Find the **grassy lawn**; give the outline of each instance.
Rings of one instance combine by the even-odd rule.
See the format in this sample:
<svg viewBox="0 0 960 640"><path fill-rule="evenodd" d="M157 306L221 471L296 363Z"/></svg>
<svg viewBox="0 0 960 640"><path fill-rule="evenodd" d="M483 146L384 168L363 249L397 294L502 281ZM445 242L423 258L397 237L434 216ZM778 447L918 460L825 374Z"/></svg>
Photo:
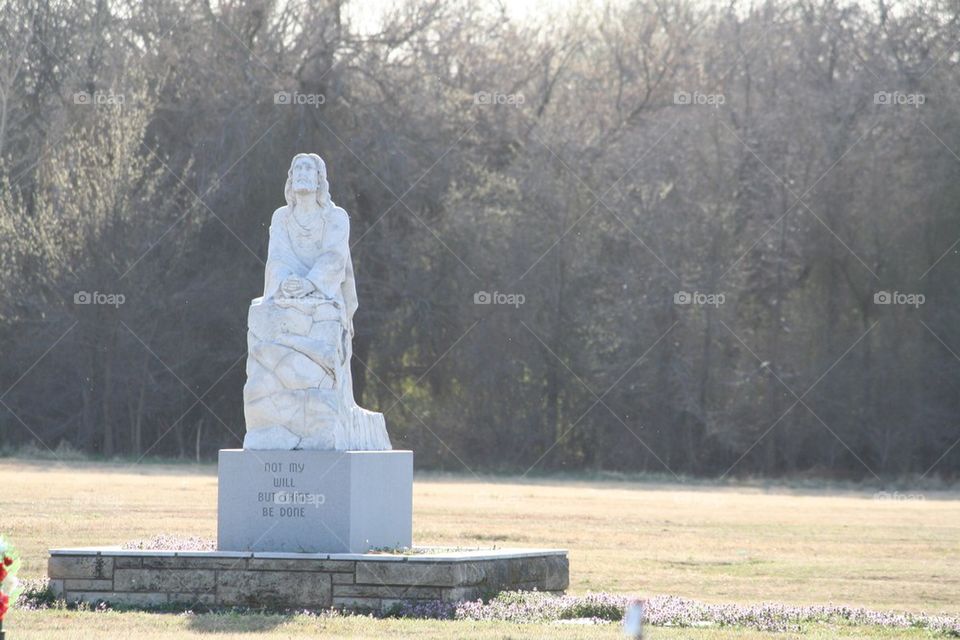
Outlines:
<svg viewBox="0 0 960 640"><path fill-rule="evenodd" d="M497 622L409 620L379 620L363 617L318 620L303 616L225 615L200 615L190 616L133 612L96 613L71 611L46 612L16 611L10 619L15 638L25 640L43 639L98 640L105 638L135 638L139 640L157 640L215 634L216 640L248 640L252 637L291 638L414 638L420 640L510 640L547 638L554 640L624 640L618 625L534 624L525 625ZM768 633L734 628L688 629L648 628L647 638L658 640L790 640L796 638L815 640L877 638L931 638L930 633L919 630L881 630L861 627L817 625L806 629L801 633Z"/></svg>
<svg viewBox="0 0 960 640"><path fill-rule="evenodd" d="M792 604L844 603L878 609L960 614L960 495L925 491L923 501L875 500L872 493L616 482L446 476L418 475L414 490L414 539L417 544L565 547L571 551L571 592L610 591L642 595L671 594L715 602L779 601ZM0 460L2 532L10 536L24 556L23 578L44 576L48 547L109 544L166 533L214 537L216 529L216 478L214 466ZM525 625L498 623L379 620L360 618L326 619L274 616L186 616L140 613L53 611L13 611L7 622L18 638L77 638L122 635L158 639L215 631L218 638L249 637L249 631L269 632L272 637L300 637L322 632L325 637L512 638L621 638L615 626ZM788 638L794 634L771 634L739 629L677 629L653 628L652 638ZM922 631L887 632L846 627L813 626L804 629L803 638L862 637L930 637Z"/></svg>

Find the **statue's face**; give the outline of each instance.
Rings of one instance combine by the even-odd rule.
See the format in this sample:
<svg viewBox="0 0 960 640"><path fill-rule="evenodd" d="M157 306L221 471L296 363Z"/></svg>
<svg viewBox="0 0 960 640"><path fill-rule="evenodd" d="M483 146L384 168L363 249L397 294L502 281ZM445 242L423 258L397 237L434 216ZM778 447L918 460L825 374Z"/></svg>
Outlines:
<svg viewBox="0 0 960 640"><path fill-rule="evenodd" d="M292 167L292 186L294 191L299 194L304 194L315 193L319 187L318 180L318 170L313 160L307 157L301 157L296 160Z"/></svg>

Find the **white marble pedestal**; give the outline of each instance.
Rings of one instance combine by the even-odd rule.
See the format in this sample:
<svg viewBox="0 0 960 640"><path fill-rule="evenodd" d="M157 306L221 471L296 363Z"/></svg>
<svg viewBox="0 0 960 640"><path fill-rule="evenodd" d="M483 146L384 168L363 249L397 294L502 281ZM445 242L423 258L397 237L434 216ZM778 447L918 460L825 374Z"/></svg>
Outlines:
<svg viewBox="0 0 960 640"><path fill-rule="evenodd" d="M218 546L219 551L313 553L364 553L375 548L411 547L412 541L412 489L413 455L411 451L382 451L252 450L227 449L219 451Z"/></svg>

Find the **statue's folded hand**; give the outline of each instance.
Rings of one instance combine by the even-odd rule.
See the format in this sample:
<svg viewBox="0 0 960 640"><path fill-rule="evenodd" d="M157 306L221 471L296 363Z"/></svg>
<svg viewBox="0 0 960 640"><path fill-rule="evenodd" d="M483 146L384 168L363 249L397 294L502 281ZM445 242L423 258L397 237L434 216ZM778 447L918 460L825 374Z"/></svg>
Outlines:
<svg viewBox="0 0 960 640"><path fill-rule="evenodd" d="M288 297L303 297L315 290L315 286L308 279L293 275L286 278L282 283L280 288L283 294Z"/></svg>

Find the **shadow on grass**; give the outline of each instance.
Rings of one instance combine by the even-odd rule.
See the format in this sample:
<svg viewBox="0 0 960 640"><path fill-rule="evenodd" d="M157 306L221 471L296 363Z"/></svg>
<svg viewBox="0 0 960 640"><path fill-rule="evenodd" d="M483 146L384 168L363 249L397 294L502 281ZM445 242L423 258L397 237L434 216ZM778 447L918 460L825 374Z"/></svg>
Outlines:
<svg viewBox="0 0 960 640"><path fill-rule="evenodd" d="M192 631L200 633L262 633L271 631L293 620L298 615L293 613L217 612L191 614L187 627Z"/></svg>

